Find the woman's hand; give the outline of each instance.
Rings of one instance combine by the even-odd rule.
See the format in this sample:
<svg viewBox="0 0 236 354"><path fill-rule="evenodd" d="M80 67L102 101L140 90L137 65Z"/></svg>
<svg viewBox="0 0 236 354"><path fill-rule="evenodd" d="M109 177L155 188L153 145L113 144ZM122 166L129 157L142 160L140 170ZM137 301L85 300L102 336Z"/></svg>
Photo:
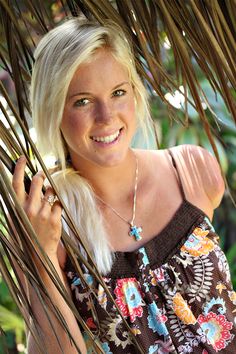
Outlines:
<svg viewBox="0 0 236 354"><path fill-rule="evenodd" d="M55 201L51 206L47 198L54 195L53 189L47 186L45 195L42 194L42 189L45 178L44 172L39 172L33 177L30 188L29 194L26 193L24 185L24 173L26 165L26 159L23 155L18 161L16 165L13 177L12 184L19 201L27 215L33 227L41 246L50 259L57 256L57 250L61 235L61 217L62 209L59 201Z"/></svg>
<svg viewBox="0 0 236 354"><path fill-rule="evenodd" d="M33 177L30 188L29 194L26 193L24 185L24 174L26 163L25 157L21 157L18 161L15 168L12 184L19 201L26 213L31 223L38 238L39 243L52 262L57 273L64 285L65 289L68 289L68 284L65 275L60 267L57 255L57 250L61 235L61 227L62 229L61 218L62 208L58 200L52 205L46 200L50 195L54 195L52 187L47 187L44 197L42 193L42 189L45 178L43 173L39 172ZM32 322L32 326L36 325L38 330L38 324L40 324L40 329L42 337L47 339L44 341L45 351L50 354L61 353L65 353L76 354L78 351L60 322L49 305L47 314L34 287L29 282L27 290L34 315L37 319L37 323ZM36 257L34 261L40 269L41 278L54 304L61 313L68 327L70 332L82 354L87 352L86 346L76 320L71 310L63 298L49 275L40 267L41 261L39 264ZM28 337L28 354L40 353L34 338L30 333ZM47 296L44 303L48 303ZM57 337L53 334L56 333Z"/></svg>

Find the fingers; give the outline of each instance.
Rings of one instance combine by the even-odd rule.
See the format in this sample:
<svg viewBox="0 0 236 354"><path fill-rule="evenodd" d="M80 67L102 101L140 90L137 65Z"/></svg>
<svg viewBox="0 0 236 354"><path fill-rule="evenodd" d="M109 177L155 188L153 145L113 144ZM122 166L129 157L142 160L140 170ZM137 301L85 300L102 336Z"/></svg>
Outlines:
<svg viewBox="0 0 236 354"><path fill-rule="evenodd" d="M51 209L51 212L57 221L58 223L58 218L60 218L62 212L62 208L61 204L59 200L53 201L51 205L50 200L49 202L48 198L52 197L52 200L55 195L54 191L52 187L48 186L46 189L46 191L42 200L43 206L43 211L45 211L49 209Z"/></svg>
<svg viewBox="0 0 236 354"><path fill-rule="evenodd" d="M59 206L61 209L61 204L56 195L52 187L50 186L48 186L44 195L43 199L42 199L45 204L53 209L57 209Z"/></svg>
<svg viewBox="0 0 236 354"><path fill-rule="evenodd" d="M24 182L24 173L26 165L26 158L23 156L22 155L18 161L17 161L14 172L12 181L12 185L15 192L19 200L19 202L23 204L25 200L26 195L25 191Z"/></svg>
<svg viewBox="0 0 236 354"><path fill-rule="evenodd" d="M54 215L55 219L55 220L59 220L57 219L60 218L62 213L62 207L60 202L59 200L55 202L54 203L52 209L52 214Z"/></svg>
<svg viewBox="0 0 236 354"><path fill-rule="evenodd" d="M43 208L44 207L47 209L51 209L53 206L55 202L55 195L53 190L52 187L48 186L46 187L46 191L43 198L42 199Z"/></svg>
<svg viewBox="0 0 236 354"><path fill-rule="evenodd" d="M32 179L28 198L28 202L29 204L33 204L35 206L41 206L41 201L43 184L45 179L45 176L42 170L36 173L36 174Z"/></svg>
<svg viewBox="0 0 236 354"><path fill-rule="evenodd" d="M54 196L54 192L51 186L47 187L44 197L42 199L42 190L45 178L43 171L38 172L32 179L30 187L29 195L26 194L24 183L24 179L26 163L26 159L23 155L17 162L15 168L12 181L13 188L21 204L24 205L25 210L29 218L31 218L38 214L41 210L45 215L51 212L56 218L60 217L62 209L60 202L58 201L51 203L47 200L49 196Z"/></svg>

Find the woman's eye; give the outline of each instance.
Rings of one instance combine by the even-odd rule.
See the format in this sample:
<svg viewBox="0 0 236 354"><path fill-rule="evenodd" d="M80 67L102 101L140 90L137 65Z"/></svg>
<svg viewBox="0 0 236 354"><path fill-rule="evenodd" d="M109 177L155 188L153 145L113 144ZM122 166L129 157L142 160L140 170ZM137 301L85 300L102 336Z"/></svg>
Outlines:
<svg viewBox="0 0 236 354"><path fill-rule="evenodd" d="M121 96L125 95L126 91L124 90L118 89L120 90L117 90L113 92L113 96Z"/></svg>
<svg viewBox="0 0 236 354"><path fill-rule="evenodd" d="M77 107L79 107L87 105L89 102L89 100L85 98L83 98L78 100L77 100L74 105Z"/></svg>

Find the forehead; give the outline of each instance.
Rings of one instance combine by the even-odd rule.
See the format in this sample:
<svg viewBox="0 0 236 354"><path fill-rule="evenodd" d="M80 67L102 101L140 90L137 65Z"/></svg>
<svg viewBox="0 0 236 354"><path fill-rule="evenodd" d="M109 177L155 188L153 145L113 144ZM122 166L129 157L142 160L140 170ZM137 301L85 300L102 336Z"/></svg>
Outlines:
<svg viewBox="0 0 236 354"><path fill-rule="evenodd" d="M75 90L82 89L89 92L95 90L99 87L100 89L102 84L105 89L114 86L120 82L125 81L130 81L129 76L128 70L125 66L115 59L115 57L109 51L101 49L97 51L92 59L88 63L84 63L79 66L74 75L71 81L69 88L69 92Z"/></svg>

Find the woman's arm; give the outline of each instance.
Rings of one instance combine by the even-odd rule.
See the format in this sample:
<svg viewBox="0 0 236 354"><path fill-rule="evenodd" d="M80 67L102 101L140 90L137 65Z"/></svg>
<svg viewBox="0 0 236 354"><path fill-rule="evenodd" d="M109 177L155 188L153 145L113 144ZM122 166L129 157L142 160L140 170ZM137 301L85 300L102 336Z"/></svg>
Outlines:
<svg viewBox="0 0 236 354"><path fill-rule="evenodd" d="M42 198L42 188L45 177L42 173L38 173L32 180L29 194L26 194L24 186L24 173L26 162L26 158L21 158L16 165L12 183L14 189L19 201L26 213L30 221L37 236L39 243L50 260L62 282L70 295L69 288L63 271L60 266L58 258L58 248L61 236L61 215L62 209L60 203L56 202L52 205L48 204L47 197L54 192L49 186L46 190L44 198ZM27 290L33 313L38 322L37 329L41 335L42 341L44 348L43 353L54 354L61 353L70 354L74 354L78 352L60 322L48 305L48 313L52 326L50 323L34 288L24 278L23 273L19 270L20 279L22 279L22 284ZM54 304L61 313L71 334L82 354L87 353L85 344L80 330L76 320L71 310L59 292L41 263L36 256L32 257L43 283ZM28 354L38 354L40 351L31 333L28 334ZM57 336L53 333L52 324ZM47 303L46 295L43 300ZM60 340L60 346L57 339L57 338ZM32 326L37 326L33 322Z"/></svg>
<svg viewBox="0 0 236 354"><path fill-rule="evenodd" d="M213 209L218 207L223 196L225 189L225 185L219 165L215 157L207 150L199 146L189 145L184 145L183 149L186 159L188 166L193 175L199 174L202 186L205 193L212 205Z"/></svg>
<svg viewBox="0 0 236 354"><path fill-rule="evenodd" d="M171 149L174 155L186 198L191 202L206 212L206 213L211 219L213 214L214 209L218 207L223 196L225 188L224 182L219 165L215 157L205 149L201 147L193 145L181 145Z"/></svg>
<svg viewBox="0 0 236 354"><path fill-rule="evenodd" d="M30 302L33 308L34 314L40 326L39 330L41 331L42 336L45 347L45 351L49 354L61 353L60 344L65 354L76 354L78 352L67 334L52 311L49 310L49 317L53 324L54 330L59 338L60 346L42 306L34 289L30 286L29 291ZM82 354L86 354L87 352L85 344L76 320L72 312L61 295L44 269L39 269L41 278L50 296L53 300L54 305L58 308L67 324L69 331L80 350ZM68 286L66 278L60 266L57 258L51 260L58 275L66 288L68 289ZM40 353L34 339L29 332L28 341L28 354L36 354Z"/></svg>

